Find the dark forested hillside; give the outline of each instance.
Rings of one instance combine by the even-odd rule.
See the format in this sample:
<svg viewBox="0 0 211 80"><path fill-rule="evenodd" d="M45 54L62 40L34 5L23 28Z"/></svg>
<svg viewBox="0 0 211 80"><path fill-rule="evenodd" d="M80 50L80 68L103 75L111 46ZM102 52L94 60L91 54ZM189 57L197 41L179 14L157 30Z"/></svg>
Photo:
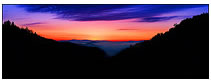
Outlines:
<svg viewBox="0 0 211 80"><path fill-rule="evenodd" d="M151 75L151 77L158 78L208 78L209 70L209 18L208 13L205 13L200 15L192 17L193 18L188 18L180 22L180 24L176 24L174 25L175 27L164 33L160 33L156 35L150 40L142 42L121 51L120 54L113 58L111 62L112 65L121 66L125 66L120 68L124 69L124 71L122 71L122 74L139 75Z"/></svg>
<svg viewBox="0 0 211 80"><path fill-rule="evenodd" d="M71 43L59 42L49 39L44 38L36 34L36 32L33 32L27 28L20 28L16 26L12 21L12 23L9 21L5 21L2 28L3 34L3 78L51 78L45 75L69 75L88 74L86 73L89 69L96 68L97 63L97 65L102 64L104 59L104 52L101 50L97 48L93 47L86 47ZM59 77L57 76L51 76L52 78L55 77Z"/></svg>
<svg viewBox="0 0 211 80"><path fill-rule="evenodd" d="M150 79L155 78L160 79L169 78L171 79L188 78L188 79L193 78L207 79L209 75L209 16L207 12L203 14L199 15L183 20L178 24L174 24L175 27L164 33L160 33L156 35L150 40L145 41L134 45L121 51L118 55L111 58L105 58L104 51L94 47L87 47L67 42L59 42L49 39L40 36L27 28L20 28L16 26L13 22L8 21L4 22L2 27L3 37L3 50L3 56L2 54L3 62L3 78L93 78L116 78L120 79L127 78L142 78Z"/></svg>

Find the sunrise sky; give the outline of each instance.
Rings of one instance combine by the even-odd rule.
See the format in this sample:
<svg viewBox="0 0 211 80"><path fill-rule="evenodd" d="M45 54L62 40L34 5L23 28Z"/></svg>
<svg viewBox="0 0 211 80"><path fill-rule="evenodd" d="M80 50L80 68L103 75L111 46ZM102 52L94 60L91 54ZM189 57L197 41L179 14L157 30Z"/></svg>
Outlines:
<svg viewBox="0 0 211 80"><path fill-rule="evenodd" d="M208 5L136 5L131 5L3 5L3 21L9 20L15 22L15 24L21 27L27 27L35 32L40 35L44 37L56 40L70 40L74 39L83 40L103 40L118 41L141 40L148 40L158 33L168 31L169 28L173 27L173 24L178 23L185 18L189 18L195 15L208 12Z"/></svg>

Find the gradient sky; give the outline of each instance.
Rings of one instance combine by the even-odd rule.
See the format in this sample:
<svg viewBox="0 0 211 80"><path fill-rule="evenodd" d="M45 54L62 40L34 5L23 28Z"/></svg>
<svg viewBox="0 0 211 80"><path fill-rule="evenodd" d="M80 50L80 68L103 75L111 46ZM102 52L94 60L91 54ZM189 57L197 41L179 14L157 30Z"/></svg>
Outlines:
<svg viewBox="0 0 211 80"><path fill-rule="evenodd" d="M3 5L3 21L9 20L15 22L15 24L21 27L27 27L35 32L40 35L44 37L56 40L70 40L74 39L83 40L85 39L90 40L106 40L116 41L139 40L148 40L158 33L168 31L169 28L173 27L173 24L178 23L185 18L189 18L195 15L199 15L199 14L208 12L208 5Z"/></svg>

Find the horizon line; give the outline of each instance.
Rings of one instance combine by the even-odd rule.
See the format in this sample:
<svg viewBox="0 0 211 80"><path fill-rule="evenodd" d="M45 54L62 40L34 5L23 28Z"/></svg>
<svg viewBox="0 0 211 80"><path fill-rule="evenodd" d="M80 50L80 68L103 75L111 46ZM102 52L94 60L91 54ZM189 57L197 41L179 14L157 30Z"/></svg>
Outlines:
<svg viewBox="0 0 211 80"><path fill-rule="evenodd" d="M128 41L144 41L146 40L89 40L91 41L110 41L115 42ZM72 40L88 40L90 39L69 39ZM58 41L69 41L67 40L55 40Z"/></svg>

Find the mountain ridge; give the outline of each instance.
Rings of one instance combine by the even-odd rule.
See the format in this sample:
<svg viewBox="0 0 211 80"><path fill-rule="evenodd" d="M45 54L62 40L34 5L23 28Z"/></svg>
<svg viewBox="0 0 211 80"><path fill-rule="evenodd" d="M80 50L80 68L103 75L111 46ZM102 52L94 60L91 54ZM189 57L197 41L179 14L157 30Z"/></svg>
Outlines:
<svg viewBox="0 0 211 80"><path fill-rule="evenodd" d="M138 79L136 78L149 79L191 79L205 79L209 78L209 39L209 13L204 13L181 21L180 24L175 24L175 27L164 33L160 33L156 35L150 40L145 40L144 42L138 43L123 50L117 55L110 58L105 57L105 52L100 49L95 47L91 47L81 46L73 43L65 42L60 42L42 37L27 28L20 28L16 26L13 22L8 21L3 24L2 29L3 45L2 43L3 49L2 56L3 64L2 68L3 72L3 79L20 78L40 78L44 79L49 78L87 78L91 79L95 78L119 78L117 79L123 78Z"/></svg>
<svg viewBox="0 0 211 80"><path fill-rule="evenodd" d="M208 50L209 42L209 17L208 13L203 13L203 14L195 16L186 19L181 21L180 24L175 24L175 27L172 28L168 31L164 33L159 33L153 37L149 40L143 41L145 42L135 44L135 45L123 50L116 56L114 56L110 63L113 65L118 64L117 66L122 65L133 65L133 67L126 67L136 71L130 72L132 71L127 71L127 73L132 73L139 72L141 76L142 75L158 75L163 76L168 75L175 76L176 78L176 74L179 78L185 78L189 76L191 78L208 78L209 74L209 48Z"/></svg>
<svg viewBox="0 0 211 80"><path fill-rule="evenodd" d="M3 78L17 78L32 77L36 77L38 74L40 78L43 75L57 75L64 74L75 75L79 74L78 71L87 71L88 73L89 69L88 68L96 68L95 65L98 65L103 63L105 54L101 49L94 47L89 47L78 45L73 43L65 42L58 42L54 40L50 39L47 39L36 34L37 33L32 31L27 28L20 28L13 23L15 22L5 21L2 27L3 31L3 36L2 34L3 40ZM79 69L86 65L92 65L89 67L88 66L83 69ZM71 73L69 72L67 71L71 71Z"/></svg>

